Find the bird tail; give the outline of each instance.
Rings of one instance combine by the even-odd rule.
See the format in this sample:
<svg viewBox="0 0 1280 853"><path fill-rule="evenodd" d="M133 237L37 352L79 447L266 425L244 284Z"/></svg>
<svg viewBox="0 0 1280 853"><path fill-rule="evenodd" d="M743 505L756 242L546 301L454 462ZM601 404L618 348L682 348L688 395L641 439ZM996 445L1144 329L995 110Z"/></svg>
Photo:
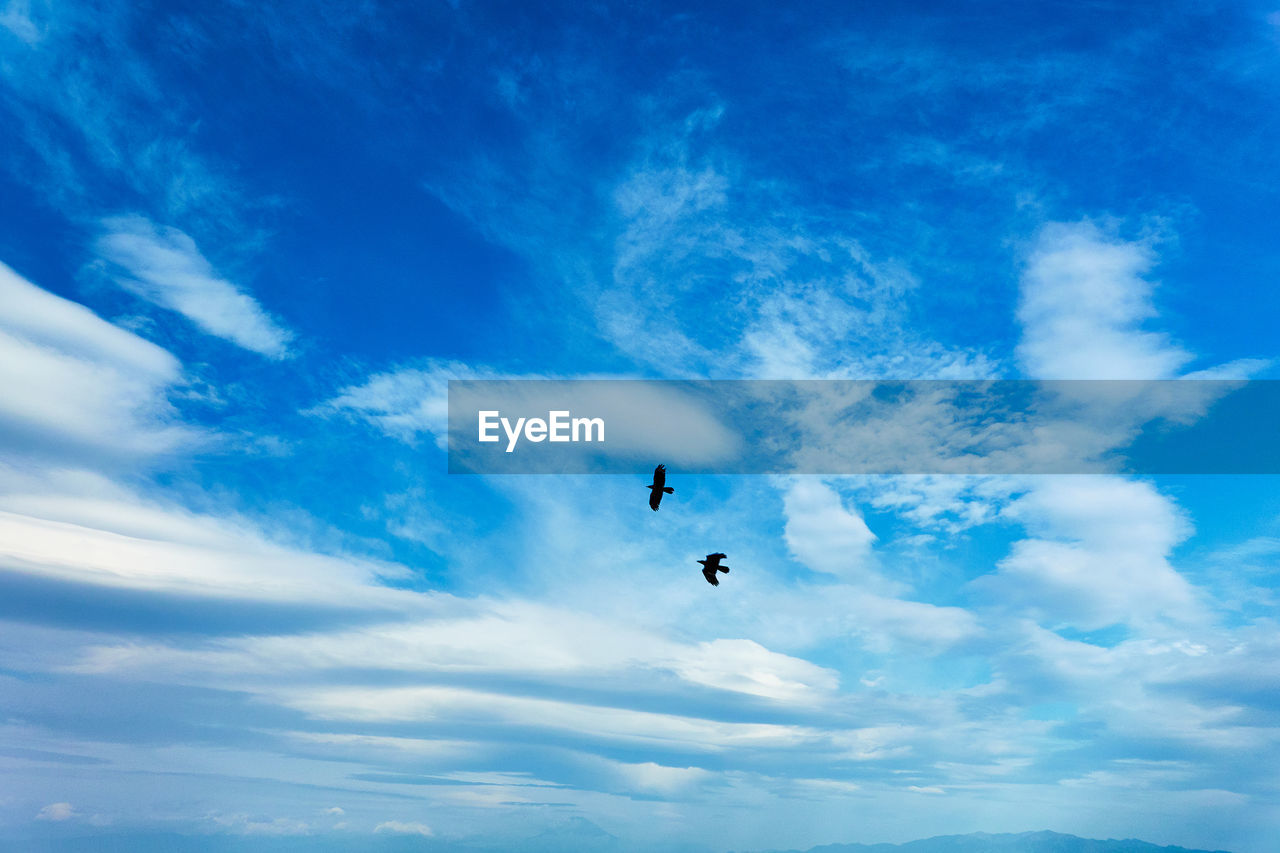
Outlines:
<svg viewBox="0 0 1280 853"><path fill-rule="evenodd" d="M674 488L672 487L664 487L663 489L664 493L669 494L675 493L674 492Z"/></svg>
<svg viewBox="0 0 1280 853"><path fill-rule="evenodd" d="M729 567L724 566L720 566L718 570L725 573L729 573L730 570Z"/></svg>

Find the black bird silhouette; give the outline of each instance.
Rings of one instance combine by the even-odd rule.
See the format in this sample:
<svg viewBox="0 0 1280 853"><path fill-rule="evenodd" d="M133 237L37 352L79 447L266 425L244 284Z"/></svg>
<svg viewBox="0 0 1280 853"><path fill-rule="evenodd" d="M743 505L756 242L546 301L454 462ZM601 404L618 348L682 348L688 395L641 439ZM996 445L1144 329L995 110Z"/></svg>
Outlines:
<svg viewBox="0 0 1280 853"><path fill-rule="evenodd" d="M725 573L729 573L729 567L720 564L720 560L725 558L727 554L721 553L707 554L706 559L696 561L704 566L702 572L706 580L712 585L718 586L719 582L716 575L717 571Z"/></svg>
<svg viewBox="0 0 1280 853"><path fill-rule="evenodd" d="M670 494L674 492L674 488L665 486L666 478L666 472L665 465L660 464L654 469L653 479L653 483L646 487L651 491L649 501L649 507L656 512L659 508L663 493Z"/></svg>

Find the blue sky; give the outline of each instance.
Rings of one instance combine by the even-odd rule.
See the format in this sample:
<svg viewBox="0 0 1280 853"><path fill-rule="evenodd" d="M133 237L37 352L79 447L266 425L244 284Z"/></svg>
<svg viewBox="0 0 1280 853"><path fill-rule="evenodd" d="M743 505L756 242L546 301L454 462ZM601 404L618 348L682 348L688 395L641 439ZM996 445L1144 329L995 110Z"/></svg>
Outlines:
<svg viewBox="0 0 1280 853"><path fill-rule="evenodd" d="M0 16L0 834L44 839L88 834L303 835L339 846L386 838L518 838L589 822L635 843L746 849L1038 829L1259 852L1280 832L1277 593L1280 497L1274 477L684 477L656 516L633 477L449 477L442 448L448 378L1277 378L1280 8L1266 3L779 4L221 4L7 2ZM692 561L716 549L735 571L712 591Z"/></svg>

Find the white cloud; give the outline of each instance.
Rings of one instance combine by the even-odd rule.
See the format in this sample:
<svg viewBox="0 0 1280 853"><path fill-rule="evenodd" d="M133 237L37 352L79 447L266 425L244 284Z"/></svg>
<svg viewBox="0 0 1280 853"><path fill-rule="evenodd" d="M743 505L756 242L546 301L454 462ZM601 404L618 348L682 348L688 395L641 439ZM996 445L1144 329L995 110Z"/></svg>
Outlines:
<svg viewBox="0 0 1280 853"><path fill-rule="evenodd" d="M860 580L884 587L873 565L872 546L876 538L859 514L845 506L839 494L831 487L816 478L802 477L794 480L784 495L784 511L786 515L785 539L793 555L809 568L849 580Z"/></svg>
<svg viewBox="0 0 1280 853"><path fill-rule="evenodd" d="M877 509L888 510L922 528L953 534L989 522L1019 487L1018 482L1007 476L909 475L852 478L852 482L859 496Z"/></svg>
<svg viewBox="0 0 1280 853"><path fill-rule="evenodd" d="M1192 531L1183 513L1149 483L1113 477L1078 476L1043 478L1004 512L1039 536L1014 543L1010 555L1000 562L998 575L978 579L976 586L988 589L1006 603L1016 603L1029 608L1050 624L1068 624L1088 630L1118 623L1151 626L1169 620L1180 624L1203 615L1191 585L1167 562L1170 551Z"/></svg>
<svg viewBox="0 0 1280 853"><path fill-rule="evenodd" d="M1267 760L1258 756L1275 751L1275 731L1270 714L1259 708L1258 694L1274 675L1275 641L1273 626L1228 630L1198 627L1166 632L1159 638L1135 636L1108 648L1065 637L1025 621L1019 629L1010 632L1007 651L995 663L1013 691L1009 698L1028 706L1054 696L1053 701L1076 705L1075 719L1103 725L1113 738L1159 739L1167 745L1165 755L1183 755L1200 763L1207 749L1233 755L1232 761ZM1206 768L1198 764L1197 776Z"/></svg>
<svg viewBox="0 0 1280 853"><path fill-rule="evenodd" d="M1121 759L1110 762L1114 769L1095 770L1078 777L1063 779L1058 784L1073 786L1094 786L1123 788L1163 788L1169 785L1181 785L1195 777L1189 761L1157 761L1137 759Z"/></svg>
<svg viewBox="0 0 1280 853"><path fill-rule="evenodd" d="M734 640L718 639L676 655L673 669L685 680L707 686L776 699L791 700L813 700L819 693L836 690L838 679L834 673L801 659L772 652L754 641L743 639Z"/></svg>
<svg viewBox="0 0 1280 853"><path fill-rule="evenodd" d="M169 451L197 436L194 430L177 425L165 392L181 381L181 364L167 351L105 321L81 305L42 290L0 262L0 301L6 306L0 317L0 432L14 448L69 451L95 455L149 455Z"/></svg>
<svg viewBox="0 0 1280 853"><path fill-rule="evenodd" d="M871 549L876 538L859 514L845 505L839 493L830 485L814 477L794 478L784 496L784 511L787 519L784 536L791 553L809 568L838 577L844 582L836 586L772 591L770 608L813 610L814 598L821 600L828 615L824 621L834 623L821 632L827 636L846 632L859 636L867 648L881 653L903 645L939 649L953 645L978 634L978 625L971 613L957 607L943 607L899 597L909 588L904 581L884 577Z"/></svg>
<svg viewBox="0 0 1280 853"><path fill-rule="evenodd" d="M287 358L293 334L280 326L255 299L217 273L188 235L174 228L159 227L143 217L133 215L103 219L104 232L95 245L97 253L112 265L113 278L118 284L150 302L184 315L207 333L275 359Z"/></svg>
<svg viewBox="0 0 1280 853"><path fill-rule="evenodd" d="M856 638L862 647L873 653L937 654L981 636L982 628L977 616L963 608L870 593L853 584L786 585L775 581L743 595L742 616L749 616L754 626L753 635L780 643L786 648L807 650Z"/></svg>
<svg viewBox="0 0 1280 853"><path fill-rule="evenodd" d="M163 349L99 318L86 307L48 292L27 281L6 265L0 264L0 293L7 309L0 317L7 333L20 337L34 345L56 349L88 359L116 364L139 373L170 375L177 373L178 361Z"/></svg>
<svg viewBox="0 0 1280 853"><path fill-rule="evenodd" d="M874 595L851 590L842 595L837 592L831 599L837 603L848 603L846 612L851 631L861 637L871 650L884 652L898 647L944 649L975 637L981 633L978 619L970 612L960 607L940 606L926 602Z"/></svg>
<svg viewBox="0 0 1280 853"><path fill-rule="evenodd" d="M1144 277L1155 264L1155 255L1148 241L1123 241L1088 220L1074 223L1051 223L1043 227L1029 255L1022 279L1017 315L1024 332L1016 353L1026 375L1040 379L1155 379L1172 377L1193 357L1161 333L1142 330L1141 324L1156 315L1151 297L1155 285Z"/></svg>
<svg viewBox="0 0 1280 853"><path fill-rule="evenodd" d="M787 749L803 744L819 744L828 740L827 733L817 728L786 724L725 722L705 718L555 700L451 687L392 687L344 686L263 689L262 695L278 703L303 712L316 719L358 722L424 722L467 721L469 725L530 728L608 742L702 752L741 749Z"/></svg>
<svg viewBox="0 0 1280 853"><path fill-rule="evenodd" d="M1004 511L1005 516L1020 521L1033 532L1087 544L1114 548L1135 547L1163 554L1191 533L1190 521L1174 502L1161 495L1151 483L1107 476L1041 477L1031 481L1031 489Z"/></svg>
<svg viewBox="0 0 1280 853"><path fill-rule="evenodd" d="M422 836L429 837L434 834L430 827L420 822L393 821L380 822L374 829L374 833L385 833Z"/></svg>
<svg viewBox="0 0 1280 853"><path fill-rule="evenodd" d="M322 747L345 760L378 760L391 756L409 755L417 759L428 759L435 762L450 763L464 762L482 750L482 744L470 741L416 738L316 731L295 731L276 732L286 740L311 747Z"/></svg>
<svg viewBox="0 0 1280 853"><path fill-rule="evenodd" d="M459 362L429 362L424 368L402 368L370 375L363 383L342 388L335 397L304 412L315 415L349 413L366 421L388 435L412 443L420 433L430 434L441 448L447 447L448 409L448 379L493 378Z"/></svg>
<svg viewBox="0 0 1280 853"><path fill-rule="evenodd" d="M1243 358L1219 365L1185 374L1180 378L1187 379L1214 380L1243 380L1250 379L1267 370L1275 363L1275 359Z"/></svg>
<svg viewBox="0 0 1280 853"><path fill-rule="evenodd" d="M0 565L9 570L87 584L206 597L220 597L299 604L322 604L395 609L426 602L424 597L380 586L379 578L403 575L404 568L365 559L329 556L277 543L247 520L196 514L177 507L148 501L95 475L55 472L38 480L44 491L27 491L33 484L23 477L0 477Z"/></svg>
<svg viewBox="0 0 1280 853"><path fill-rule="evenodd" d="M59 822L68 820L77 815L71 803L65 802L58 802L46 805L42 807L36 817L37 820Z"/></svg>
<svg viewBox="0 0 1280 853"><path fill-rule="evenodd" d="M617 775L623 789L667 796L676 796L713 778L715 774L698 767L676 767L663 765L653 762L629 763L601 759L601 761Z"/></svg>
<svg viewBox="0 0 1280 853"><path fill-rule="evenodd" d="M285 673L312 673L327 669L371 669L404 672L484 672L542 676L549 680L626 673L639 689L659 682L652 674L673 673L687 683L805 706L817 703L837 688L835 673L801 659L772 651L752 641L719 639L695 644L681 643L619 621L532 603L449 600L452 616L437 613L431 620L378 625L343 631L223 640L201 650L136 644L93 647L77 667L83 671L203 673L216 680ZM584 636L596 638L590 643L581 643Z"/></svg>

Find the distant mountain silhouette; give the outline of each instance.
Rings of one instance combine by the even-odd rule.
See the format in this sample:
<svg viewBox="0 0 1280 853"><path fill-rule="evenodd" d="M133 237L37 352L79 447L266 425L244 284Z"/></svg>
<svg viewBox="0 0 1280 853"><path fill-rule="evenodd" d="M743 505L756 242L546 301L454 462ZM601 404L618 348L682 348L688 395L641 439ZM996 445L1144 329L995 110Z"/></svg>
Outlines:
<svg viewBox="0 0 1280 853"><path fill-rule="evenodd" d="M620 840L586 818L572 817L567 822L518 843L513 849L533 853L561 853L561 851L613 851L620 848Z"/></svg>
<svg viewBox="0 0 1280 853"><path fill-rule="evenodd" d="M36 837L21 837L0 831L0 850L19 850L32 853L272 853L650 853L653 849L668 853L721 853L725 848L673 842L654 845L619 839L583 817L575 817L533 836L448 838L340 832L290 837L227 835L202 835L116 831L84 836L55 827ZM1227 853L1156 845L1137 840L1094 840L1045 831L1016 834L975 834L937 837L900 844L835 844L811 847L805 853ZM774 853L803 853L794 850Z"/></svg>
<svg viewBox="0 0 1280 853"><path fill-rule="evenodd" d="M1229 853L1225 851L1209 851L1172 846L1160 846L1135 839L1113 840L1096 840L1048 831L1038 831L1013 834L976 833L964 835L941 836L899 844L832 844L813 847L806 850L771 851L773 853Z"/></svg>

